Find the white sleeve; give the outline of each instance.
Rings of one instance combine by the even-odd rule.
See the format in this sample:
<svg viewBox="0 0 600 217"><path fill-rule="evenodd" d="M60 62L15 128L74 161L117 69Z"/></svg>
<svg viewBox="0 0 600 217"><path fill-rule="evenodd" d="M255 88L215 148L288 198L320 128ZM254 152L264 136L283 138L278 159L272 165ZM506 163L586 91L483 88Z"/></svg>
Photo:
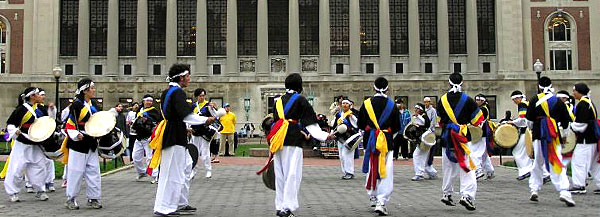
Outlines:
<svg viewBox="0 0 600 217"><path fill-rule="evenodd" d="M68 137L72 140L75 141L79 141L79 139L77 138L79 134L81 134L78 130L70 129L68 129L67 132Z"/></svg>
<svg viewBox="0 0 600 217"><path fill-rule="evenodd" d="M7 126L7 133L9 134L9 138L11 139L13 139L17 136L15 134L17 130L17 129L15 125L14 125L11 124Z"/></svg>
<svg viewBox="0 0 600 217"><path fill-rule="evenodd" d="M316 123L306 127L307 131L309 132L312 137L320 141L325 141L329 135L327 132L322 131L318 124Z"/></svg>
<svg viewBox="0 0 600 217"><path fill-rule="evenodd" d="M435 132L436 125L437 119L437 114L435 109L433 109L434 113L433 111L430 117L430 125L429 129L431 132Z"/></svg>
<svg viewBox="0 0 600 217"><path fill-rule="evenodd" d="M358 128L357 123L357 119L355 115L351 115L349 119L350 119L350 124L353 126L351 127Z"/></svg>
<svg viewBox="0 0 600 217"><path fill-rule="evenodd" d="M523 128L524 127L528 127L528 122L527 124L528 120L525 118L518 118L514 120L513 123L515 126Z"/></svg>
<svg viewBox="0 0 600 217"><path fill-rule="evenodd" d="M200 125L205 123L208 118L203 116L199 116L199 115L195 113L191 113L185 117L183 121L188 124L193 125Z"/></svg>
<svg viewBox="0 0 600 217"><path fill-rule="evenodd" d="M579 133L584 133L587 128L588 124L586 123L572 122L570 126L573 131Z"/></svg>

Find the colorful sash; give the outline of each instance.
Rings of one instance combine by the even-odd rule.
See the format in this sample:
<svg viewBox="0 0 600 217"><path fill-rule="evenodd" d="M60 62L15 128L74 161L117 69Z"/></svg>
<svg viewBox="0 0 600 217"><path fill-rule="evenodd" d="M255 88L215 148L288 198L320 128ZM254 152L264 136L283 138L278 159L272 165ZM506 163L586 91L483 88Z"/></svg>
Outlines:
<svg viewBox="0 0 600 217"><path fill-rule="evenodd" d="M598 118L595 106L591 101L590 99L586 97L582 97L581 100L582 101L587 102L592 110L594 116L594 120L591 124L591 128L592 126L596 137L597 138L599 139L597 143L597 150L600 154L600 119L598 119ZM599 158L597 162L600 163L600 155Z"/></svg>
<svg viewBox="0 0 600 217"><path fill-rule="evenodd" d="M289 126L289 122L293 122L293 119L286 119L285 115L289 110L293 104L300 95L298 93L294 93L290 98L286 104L284 109L282 101L282 97L278 98L276 102L276 108L277 114L279 118L273 125L270 132L267 136L267 140L270 146L270 153L273 154L278 151L283 149L283 145L286 137Z"/></svg>
<svg viewBox="0 0 600 217"><path fill-rule="evenodd" d="M386 155L388 151L388 146L387 139L385 134L391 132L390 128L381 130L380 126L386 122L391 114L395 105L393 101L388 99L386 106L378 121L372 107L371 98L364 101L364 105L370 119L376 129L372 129L368 127L364 130L369 132L369 138L365 150L365 155L362 169L363 173L368 173L368 178L366 186L367 190L375 190L376 188L377 179L385 178L387 177L386 166Z"/></svg>
<svg viewBox="0 0 600 217"><path fill-rule="evenodd" d="M558 127L555 119L550 116L550 111L556 104L558 100L554 95L547 96L544 92L537 95L540 100L537 104L541 107L544 112L546 116L540 118L540 139L542 152L545 159L545 165L547 170L550 171L550 164L555 173L560 174L564 166L559 158L559 155L557 147L560 145Z"/></svg>
<svg viewBox="0 0 600 217"><path fill-rule="evenodd" d="M496 128L497 127L495 123L494 123L489 120L489 110L486 105L485 107L488 111L488 116L484 118L484 123L482 127L483 135L486 139L485 144L486 142L486 149L488 156L492 156L493 150L495 146L494 137L494 132Z"/></svg>
<svg viewBox="0 0 600 217"><path fill-rule="evenodd" d="M65 126L65 132L66 134L66 130L79 130L79 125L85 124L82 122L85 117L91 112L90 116L98 111L97 110L93 105L92 107L91 101L88 101L89 109L84 103L84 106L80 112L79 116L76 120L73 114L69 114L66 125ZM69 151L67 147L68 136L65 136L61 145L60 151L61 150L63 154L63 156L62 161L63 165L67 165L68 161L69 153Z"/></svg>
<svg viewBox="0 0 600 217"><path fill-rule="evenodd" d="M194 103L196 104L196 106L193 111L193 112L198 114L199 113L200 113L205 106L205 105L209 102L205 100L202 102L198 102Z"/></svg>
<svg viewBox="0 0 600 217"><path fill-rule="evenodd" d="M518 108L519 116L520 118L524 118L526 117L527 109L528 105L529 107L529 102L524 100L520 101L527 106Z"/></svg>
<svg viewBox="0 0 600 217"><path fill-rule="evenodd" d="M451 162L458 163L465 172L475 169L475 166L470 156L471 152L466 143L470 142L466 136L468 131L467 125L461 125L459 124L455 114L461 115L460 114L468 98L466 94L461 93L461 97L458 103L454 109L451 106L445 93L441 98L442 105L451 122L447 123L444 127L442 134L442 138L445 142L446 146L446 156ZM474 125L479 125L483 120L483 115L480 109L478 107L475 112L471 115L472 119L471 122ZM470 159L468 168L465 162L466 158ZM451 151L454 150L454 153Z"/></svg>
<svg viewBox="0 0 600 217"><path fill-rule="evenodd" d="M161 114L163 119L157 126L152 134L151 139L149 145L154 151L151 162L148 166L146 173L151 176L152 170L157 168L160 164L164 134L165 129L167 122L167 120L164 115L166 111L170 98L174 91L181 88L178 86L171 86L167 92L163 103L161 106Z"/></svg>
<svg viewBox="0 0 600 217"><path fill-rule="evenodd" d="M346 112L341 113L343 112L337 113L342 115L340 117L337 121L337 126L338 126L343 123L349 126L350 126L350 124L346 118L348 116L354 113L350 109Z"/></svg>
<svg viewBox="0 0 600 217"><path fill-rule="evenodd" d="M35 104L31 107L25 106L25 103L24 105L28 110L23 117L20 123L19 127L23 126L26 123L33 117L37 118L38 117L42 116L43 114L37 107L38 104ZM7 171L8 166L10 162L10 157L11 156L7 157L6 161L2 170L0 173L0 178L5 178ZM16 138L13 138L11 142L10 141L10 145L11 151L14 146L14 145ZM5 133L8 134L8 132Z"/></svg>

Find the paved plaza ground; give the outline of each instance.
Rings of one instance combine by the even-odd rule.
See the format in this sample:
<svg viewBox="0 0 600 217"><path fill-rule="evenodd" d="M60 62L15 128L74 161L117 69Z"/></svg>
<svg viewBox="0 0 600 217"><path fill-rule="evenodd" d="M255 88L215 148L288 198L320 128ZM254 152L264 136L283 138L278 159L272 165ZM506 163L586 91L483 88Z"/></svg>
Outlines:
<svg viewBox="0 0 600 217"><path fill-rule="evenodd" d="M598 216L600 212L600 195L591 194L592 186L586 195L574 195L577 206L573 208L568 208L558 200L558 194L550 184L545 185L540 194L540 202L536 203L528 201L529 191L526 181L515 181L516 171L510 168L496 167L496 178L492 180L483 180L479 182L476 202L477 210L473 212L466 211L462 206L450 207L446 206L439 201L441 194L441 179L412 182L413 168L410 161L396 161L394 172L394 190L391 200L387 206L391 216ZM196 216L226 217L233 216L274 216L274 191L268 190L263 184L259 176L254 175L265 159L261 158L221 158L221 164L214 164L213 178L208 180L198 177L192 183L190 195L190 204L200 209ZM102 177L102 199L104 208L100 210L89 209L85 204L85 187L81 192L79 202L82 209L74 211L67 210L63 205L65 198L64 189L59 187L57 191L50 194L50 201L36 201L33 194L21 193L21 203L10 203L1 183L0 216L152 216L152 209L157 185L150 184L148 179L144 182L135 182L135 171L131 168ZM340 179L341 175L338 159L326 159L306 158L304 164L303 178L300 193L300 208L295 214L299 216L373 216L364 187L364 177L360 173L355 180L345 181ZM362 161L356 160L357 173ZM441 174L441 168L437 158L436 167Z"/></svg>

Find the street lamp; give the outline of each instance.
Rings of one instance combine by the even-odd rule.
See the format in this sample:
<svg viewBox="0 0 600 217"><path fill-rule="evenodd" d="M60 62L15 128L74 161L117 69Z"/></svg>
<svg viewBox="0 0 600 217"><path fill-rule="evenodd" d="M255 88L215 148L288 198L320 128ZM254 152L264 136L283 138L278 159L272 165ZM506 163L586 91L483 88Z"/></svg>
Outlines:
<svg viewBox="0 0 600 217"><path fill-rule="evenodd" d="M540 81L541 74L544 68L543 67L543 63L538 59L536 59L536 61L533 66L535 72L537 76L537 81L539 85L539 79ZM538 89L538 94L539 92L539 88L535 88Z"/></svg>
<svg viewBox="0 0 600 217"><path fill-rule="evenodd" d="M244 99L244 109L246 112L246 121L249 121L249 113L251 105L251 100L247 95Z"/></svg>
<svg viewBox="0 0 600 217"><path fill-rule="evenodd" d="M58 66L55 66L53 70L53 75L55 79L55 106L57 110L57 111L61 111L59 95L59 80L61 76L62 72L62 68Z"/></svg>
<svg viewBox="0 0 600 217"><path fill-rule="evenodd" d="M308 97L308 101L311 106L315 105L314 104L314 96L311 94L309 94Z"/></svg>

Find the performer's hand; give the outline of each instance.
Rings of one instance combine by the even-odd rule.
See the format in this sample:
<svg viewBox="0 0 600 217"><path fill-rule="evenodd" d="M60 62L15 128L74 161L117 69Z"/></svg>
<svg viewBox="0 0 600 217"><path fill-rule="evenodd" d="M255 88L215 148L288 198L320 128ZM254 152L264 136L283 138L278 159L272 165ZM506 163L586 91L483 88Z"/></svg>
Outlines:
<svg viewBox="0 0 600 217"><path fill-rule="evenodd" d="M21 132L18 128L15 132L15 135L20 136L21 134Z"/></svg>
<svg viewBox="0 0 600 217"><path fill-rule="evenodd" d="M333 134L331 134L326 138L329 139L334 139L337 137Z"/></svg>
<svg viewBox="0 0 600 217"><path fill-rule="evenodd" d="M187 133L189 134L193 134L195 131L193 129L189 128L188 130L187 128Z"/></svg>
<svg viewBox="0 0 600 217"><path fill-rule="evenodd" d="M216 120L216 118L214 117L208 117L205 123L206 124L211 124L215 122Z"/></svg>

